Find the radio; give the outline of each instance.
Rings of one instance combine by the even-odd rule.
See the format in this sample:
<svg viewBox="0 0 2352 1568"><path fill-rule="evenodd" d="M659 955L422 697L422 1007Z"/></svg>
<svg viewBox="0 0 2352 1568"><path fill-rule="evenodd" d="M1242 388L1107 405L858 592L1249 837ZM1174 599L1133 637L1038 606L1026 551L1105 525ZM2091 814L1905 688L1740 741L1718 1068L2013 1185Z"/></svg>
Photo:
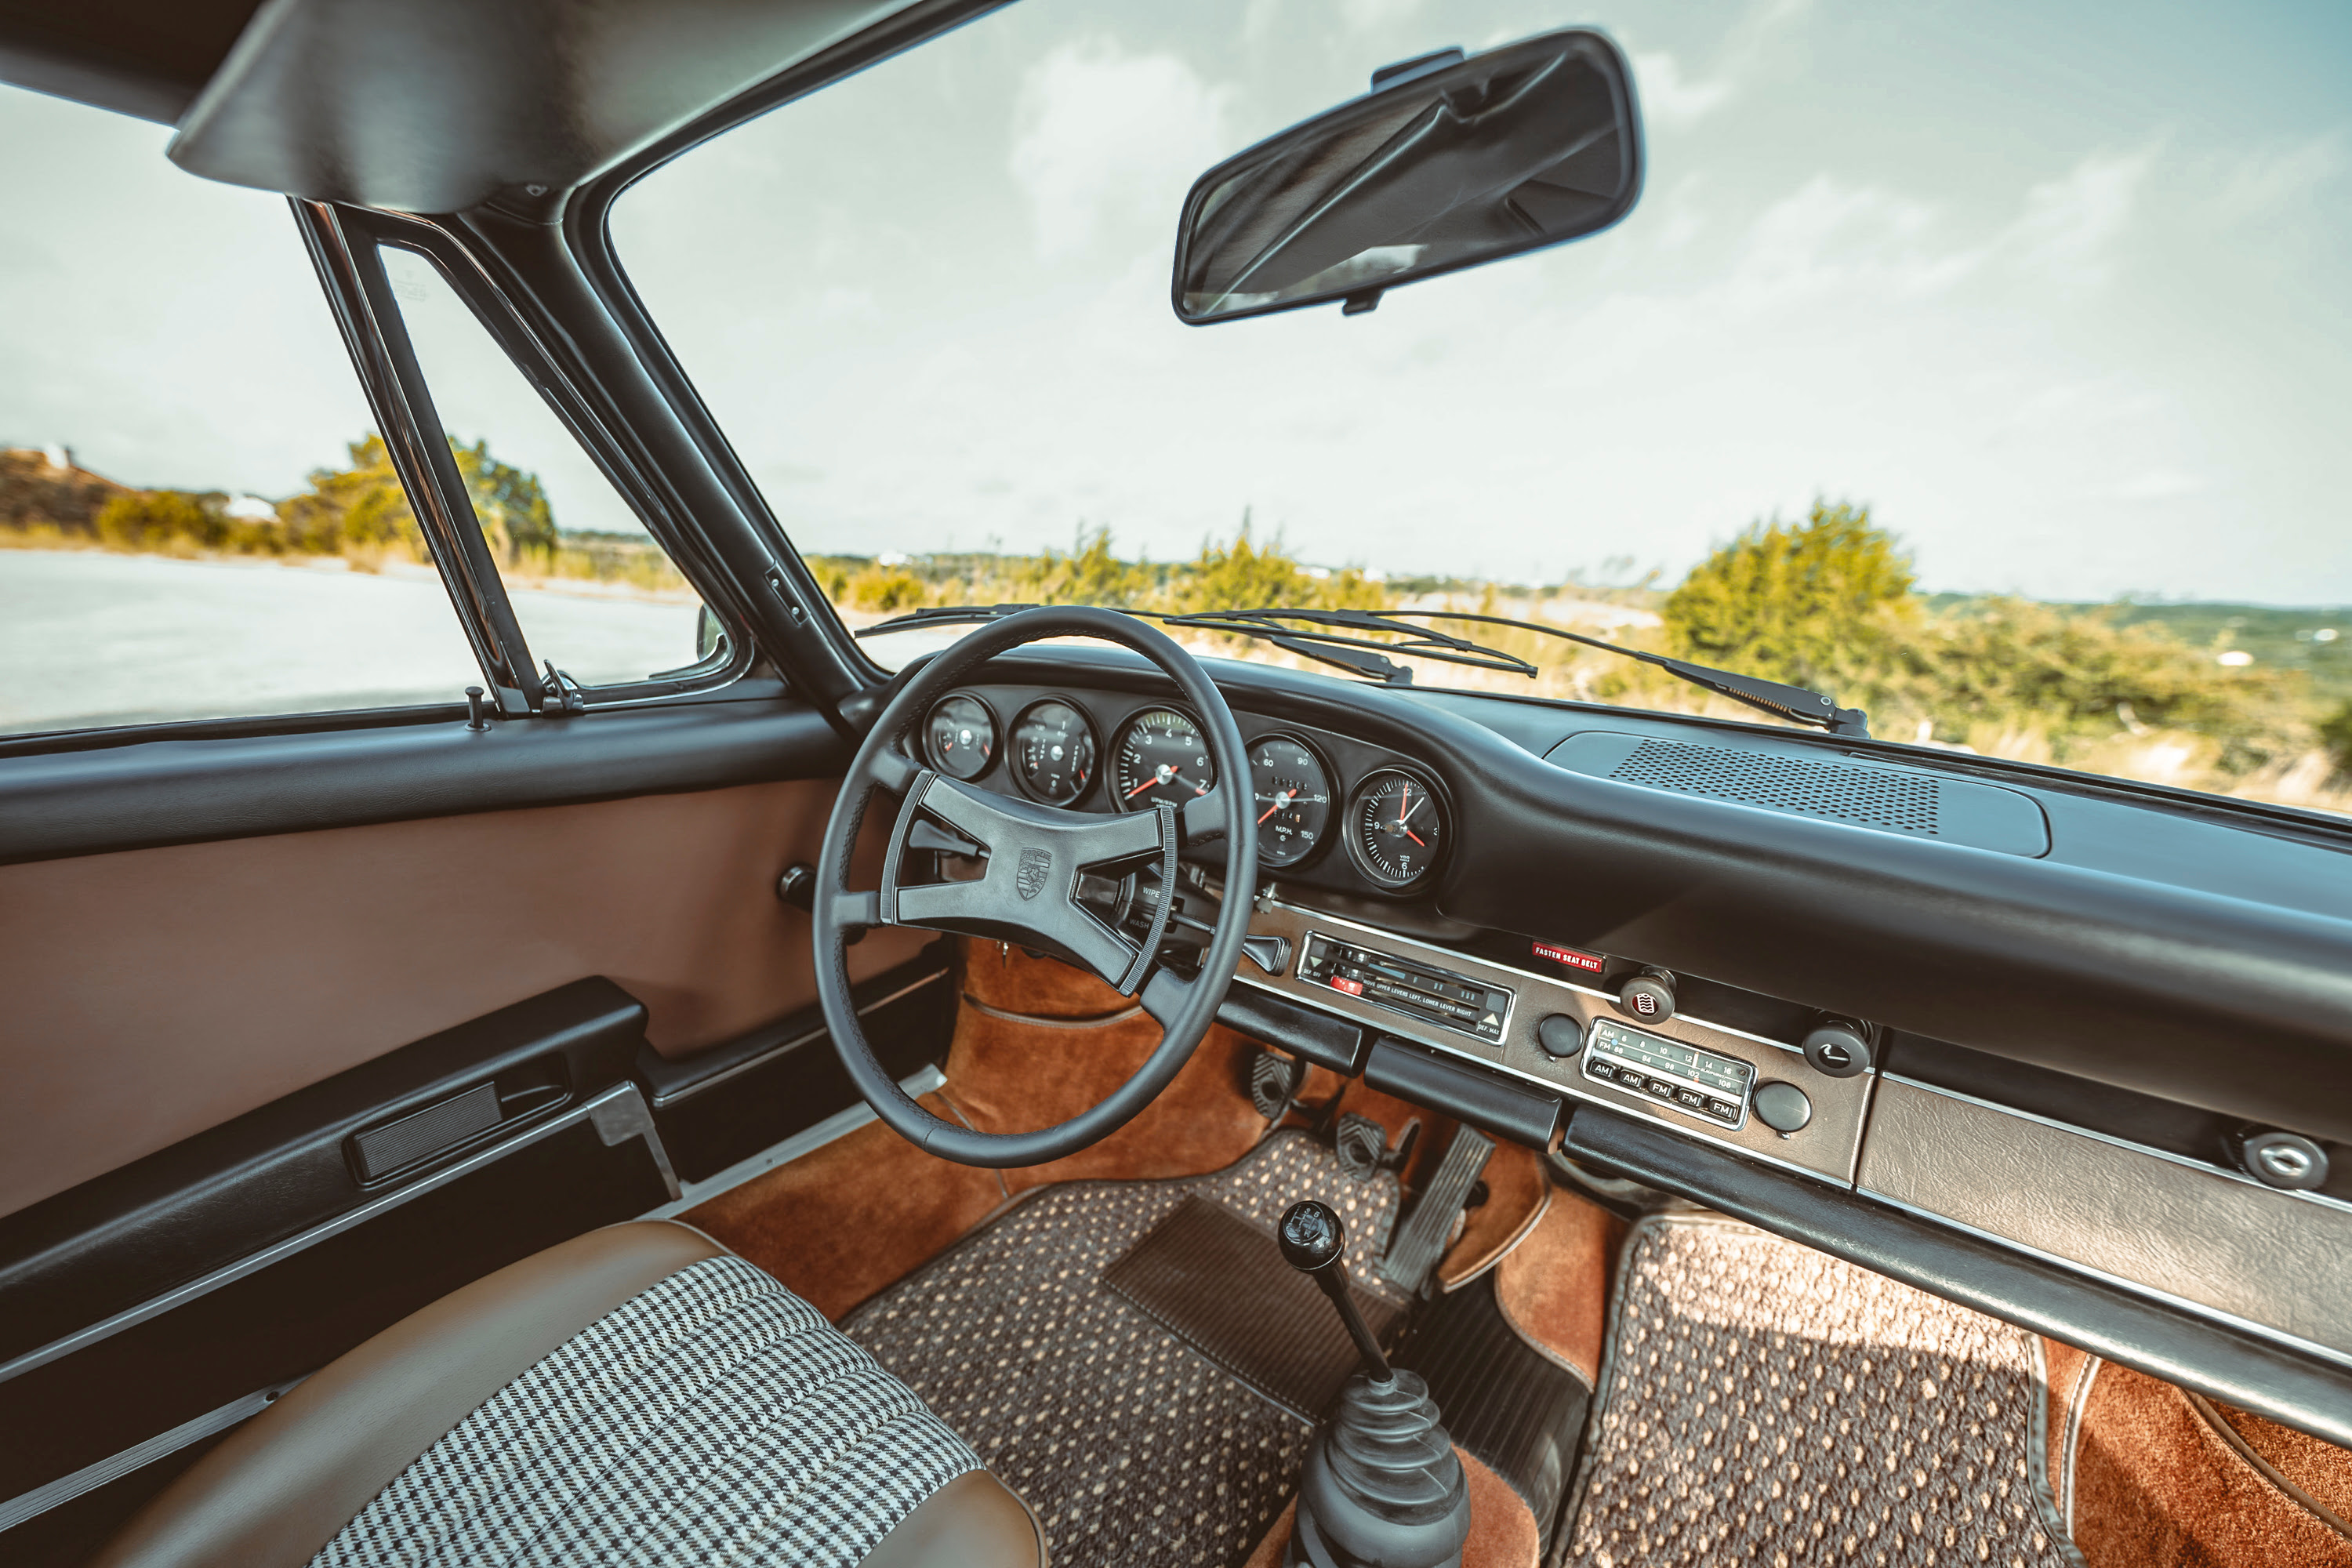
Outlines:
<svg viewBox="0 0 2352 1568"><path fill-rule="evenodd" d="M1745 1124L1756 1072L1751 1064L1603 1018L1594 1021L1589 1029L1582 1071L1586 1077L1647 1098L1715 1124L1735 1130Z"/></svg>
<svg viewBox="0 0 2352 1568"><path fill-rule="evenodd" d="M1501 1043L1514 996L1513 992L1419 962L1402 959L1360 945L1310 933L1297 973L1299 978L1493 1044Z"/></svg>

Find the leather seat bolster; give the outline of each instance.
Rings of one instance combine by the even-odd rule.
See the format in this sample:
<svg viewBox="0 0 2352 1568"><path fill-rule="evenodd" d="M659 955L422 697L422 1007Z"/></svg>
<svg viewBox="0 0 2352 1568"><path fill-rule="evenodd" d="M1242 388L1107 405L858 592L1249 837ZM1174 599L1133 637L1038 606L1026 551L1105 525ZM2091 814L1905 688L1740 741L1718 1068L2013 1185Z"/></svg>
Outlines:
<svg viewBox="0 0 2352 1568"><path fill-rule="evenodd" d="M431 1446L500 1389L581 1331L655 1284L726 1249L688 1226L667 1222L636 1222L589 1233L506 1268L435 1302L349 1352L241 1427L149 1503L97 1559L95 1568L302 1568L352 1519Z"/></svg>
<svg viewBox="0 0 2352 1568"><path fill-rule="evenodd" d="M1042 1529L1024 1502L986 1470L970 1471L950 1481L906 1517L861 1562L858 1568L1046 1568L1047 1552Z"/></svg>

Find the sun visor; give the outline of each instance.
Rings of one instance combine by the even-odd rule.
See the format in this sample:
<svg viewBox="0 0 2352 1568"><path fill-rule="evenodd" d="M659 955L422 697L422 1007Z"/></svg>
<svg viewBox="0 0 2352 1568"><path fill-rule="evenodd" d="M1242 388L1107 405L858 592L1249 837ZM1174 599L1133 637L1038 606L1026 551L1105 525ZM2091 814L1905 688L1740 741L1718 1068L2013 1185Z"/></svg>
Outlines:
<svg viewBox="0 0 2352 1568"><path fill-rule="evenodd" d="M182 121L169 154L184 169L209 179L314 199L426 214L464 210L505 195L525 208L584 181L736 93L905 6L903 0L267 0Z"/></svg>

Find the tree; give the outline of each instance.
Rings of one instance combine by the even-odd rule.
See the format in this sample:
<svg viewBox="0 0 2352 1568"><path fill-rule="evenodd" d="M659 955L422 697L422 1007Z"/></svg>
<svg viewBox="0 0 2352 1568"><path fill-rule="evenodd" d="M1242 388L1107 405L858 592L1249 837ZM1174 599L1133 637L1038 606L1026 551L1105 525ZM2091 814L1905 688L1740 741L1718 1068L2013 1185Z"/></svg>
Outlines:
<svg viewBox="0 0 2352 1568"><path fill-rule="evenodd" d="M308 476L310 490L279 504L290 547L299 552L334 555L355 547L371 550L399 546L421 560L425 554L423 537L389 457L388 447L379 435L371 434L347 446L349 467L340 469L319 468Z"/></svg>
<svg viewBox="0 0 2352 1568"><path fill-rule="evenodd" d="M227 542L231 524L225 512L226 496L217 492L198 493L173 490L134 490L120 494L105 503L96 515L95 531L100 540L111 549L131 550L175 543L216 550Z"/></svg>
<svg viewBox="0 0 2352 1568"><path fill-rule="evenodd" d="M1816 501L1803 524L1758 521L1696 565L1661 607L1675 651L1696 660L1801 685L1825 684L1880 663L1889 642L1916 619L1911 561L1892 534L1872 524L1867 507Z"/></svg>
<svg viewBox="0 0 2352 1568"><path fill-rule="evenodd" d="M518 565L526 551L544 558L552 555L561 539L543 489L537 477L490 457L486 437L468 447L451 437L451 449L484 534L495 554L507 565Z"/></svg>

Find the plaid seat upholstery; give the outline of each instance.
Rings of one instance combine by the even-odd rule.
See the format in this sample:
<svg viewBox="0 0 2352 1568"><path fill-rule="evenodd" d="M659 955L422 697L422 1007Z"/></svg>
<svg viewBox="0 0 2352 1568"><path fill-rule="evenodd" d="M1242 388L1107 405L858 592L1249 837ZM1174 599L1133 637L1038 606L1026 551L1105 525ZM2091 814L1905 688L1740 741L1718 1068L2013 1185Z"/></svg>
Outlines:
<svg viewBox="0 0 2352 1568"><path fill-rule="evenodd" d="M729 1255L684 1268L590 1325L506 1385L434 1444L326 1544L312 1568L485 1568L512 1564L854 1565L919 1504L957 1476L983 1468L970 1447L903 1384L765 1272Z"/></svg>

